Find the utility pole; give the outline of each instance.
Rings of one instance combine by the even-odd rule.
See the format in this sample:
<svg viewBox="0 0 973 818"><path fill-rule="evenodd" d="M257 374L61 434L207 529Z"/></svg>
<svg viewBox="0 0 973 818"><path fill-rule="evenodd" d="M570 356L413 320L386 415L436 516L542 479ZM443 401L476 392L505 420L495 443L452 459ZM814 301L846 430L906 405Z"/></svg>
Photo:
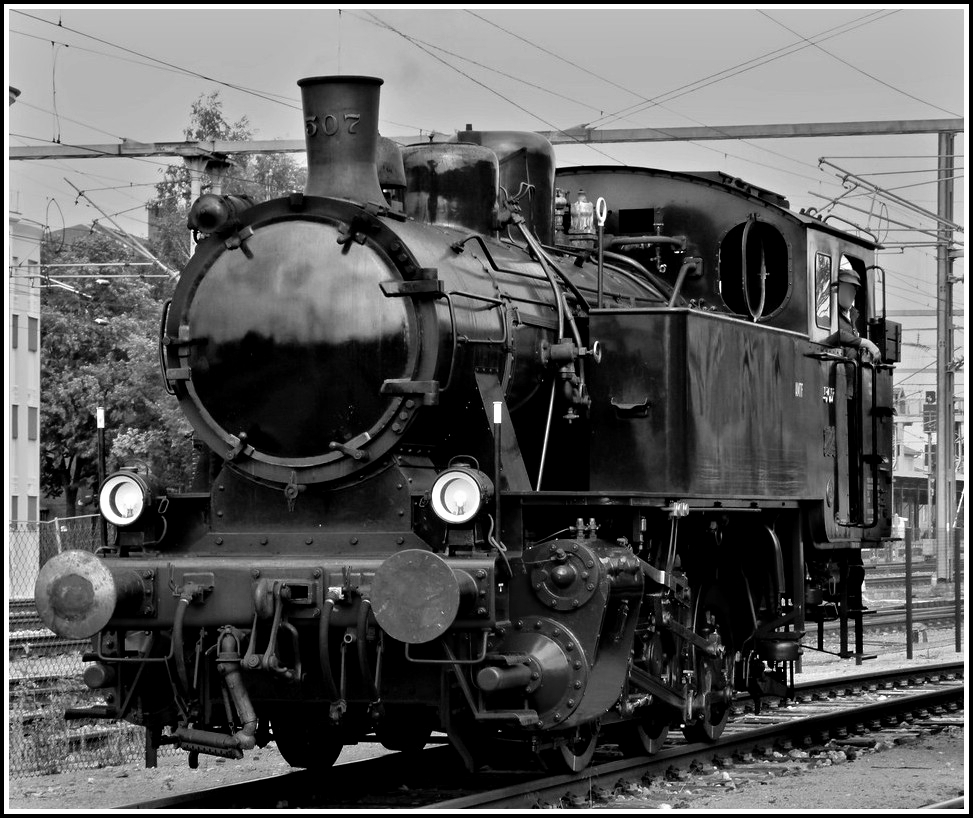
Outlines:
<svg viewBox="0 0 973 818"><path fill-rule="evenodd" d="M937 573L940 578L951 579L954 570L958 575L959 565L950 567L951 557L953 509L955 498L954 423L954 379L952 307L952 253L953 229L950 225L953 215L954 133L941 131L938 138L937 193L938 235L937 254L937 394L935 509L936 513L935 526L937 549Z"/></svg>

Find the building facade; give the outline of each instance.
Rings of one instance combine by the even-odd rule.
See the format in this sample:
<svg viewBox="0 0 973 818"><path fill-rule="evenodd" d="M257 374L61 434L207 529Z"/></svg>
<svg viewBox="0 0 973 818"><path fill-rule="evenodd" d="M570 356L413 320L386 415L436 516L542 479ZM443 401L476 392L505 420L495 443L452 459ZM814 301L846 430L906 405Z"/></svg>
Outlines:
<svg viewBox="0 0 973 818"><path fill-rule="evenodd" d="M37 564L39 556L36 524L39 518L40 482L40 365L41 273L40 264L41 226L22 219L18 213L9 212L9 228L7 324L8 328L8 408L9 426L7 474L8 512L11 533L7 572L7 592L14 598L32 597L34 576L23 567Z"/></svg>

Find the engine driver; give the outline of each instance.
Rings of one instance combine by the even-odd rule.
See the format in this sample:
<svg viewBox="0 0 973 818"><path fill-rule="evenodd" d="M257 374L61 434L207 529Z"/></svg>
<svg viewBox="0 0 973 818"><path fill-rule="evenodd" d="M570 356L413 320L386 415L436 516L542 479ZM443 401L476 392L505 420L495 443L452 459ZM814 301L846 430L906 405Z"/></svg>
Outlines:
<svg viewBox="0 0 973 818"><path fill-rule="evenodd" d="M881 354L877 346L870 340L861 336L856 327L859 314L854 305L861 282L859 274L851 268L847 261L843 258L839 269L837 285L838 289L838 331L828 338L828 343L849 349L861 351L866 361L876 363L881 361Z"/></svg>

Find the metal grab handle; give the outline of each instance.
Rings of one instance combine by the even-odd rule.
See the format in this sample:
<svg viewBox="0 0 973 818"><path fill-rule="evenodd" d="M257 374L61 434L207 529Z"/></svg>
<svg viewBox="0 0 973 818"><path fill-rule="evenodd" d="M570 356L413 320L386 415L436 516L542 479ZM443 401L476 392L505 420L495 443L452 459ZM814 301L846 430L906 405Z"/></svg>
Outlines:
<svg viewBox="0 0 973 818"><path fill-rule="evenodd" d="M604 226L607 216L607 202L603 197L599 197L596 204L596 209L598 241L597 245L598 249L597 272L597 306L599 309L603 308L604 278Z"/></svg>

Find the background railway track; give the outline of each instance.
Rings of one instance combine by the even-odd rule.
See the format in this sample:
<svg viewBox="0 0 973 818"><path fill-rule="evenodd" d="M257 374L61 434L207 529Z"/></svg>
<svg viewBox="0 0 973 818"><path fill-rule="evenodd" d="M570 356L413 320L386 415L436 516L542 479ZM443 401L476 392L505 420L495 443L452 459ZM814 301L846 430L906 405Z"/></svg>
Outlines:
<svg viewBox="0 0 973 818"><path fill-rule="evenodd" d="M76 640L60 638L42 626L32 602L12 602L9 606L8 615L9 631L8 660L26 657L54 656L72 652L82 653L90 644L90 640ZM955 605L937 600L920 600L913 603L913 622L927 627L955 621ZM866 633L879 629L905 629L905 605L892 605L872 608L863 619ZM832 634L838 630L838 623L834 621L824 622L825 634ZM807 623L809 639L813 638L817 628L814 623Z"/></svg>
<svg viewBox="0 0 973 818"><path fill-rule="evenodd" d="M729 768L737 778L760 775L768 761L799 766L829 753L847 758L850 751L867 746L881 730L912 734L944 724L962 723L963 664L956 662L905 670L876 672L798 683L794 701L767 700L758 714L752 703L741 699L723 737L714 745L692 744L673 734L663 751L654 757L622 758L607 736L588 769L573 775L526 772L486 771L470 777L458 768L451 749L439 746L414 755L395 754L339 767L340 772L322 775L301 771L175 797L126 805L128 809L202 809L219 807L347 809L430 808L442 809L519 808L577 805L597 792L617 792L650 779L677 779L695 775L720 787Z"/></svg>

